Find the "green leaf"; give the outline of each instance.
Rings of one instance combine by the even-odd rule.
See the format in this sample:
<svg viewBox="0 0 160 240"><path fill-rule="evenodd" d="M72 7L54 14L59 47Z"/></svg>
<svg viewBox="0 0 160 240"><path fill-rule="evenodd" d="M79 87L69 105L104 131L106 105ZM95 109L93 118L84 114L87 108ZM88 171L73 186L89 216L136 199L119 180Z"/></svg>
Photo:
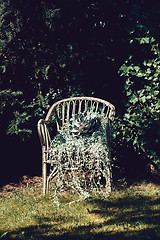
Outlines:
<svg viewBox="0 0 160 240"><path fill-rule="evenodd" d="M126 141L128 142L132 139L130 137L126 137Z"/></svg>
<svg viewBox="0 0 160 240"><path fill-rule="evenodd" d="M131 118L130 117L130 115L131 114L128 113L124 114L124 118L127 119Z"/></svg>
<svg viewBox="0 0 160 240"><path fill-rule="evenodd" d="M154 94L155 96L159 94L159 91L157 90L153 92L155 93Z"/></svg>
<svg viewBox="0 0 160 240"><path fill-rule="evenodd" d="M137 73L140 69L140 67L139 66L135 66L134 68L136 71Z"/></svg>
<svg viewBox="0 0 160 240"><path fill-rule="evenodd" d="M146 66L147 65L147 61L145 60L144 59L143 65Z"/></svg>
<svg viewBox="0 0 160 240"><path fill-rule="evenodd" d="M144 152L145 152L145 149L143 145L140 145L141 150Z"/></svg>
<svg viewBox="0 0 160 240"><path fill-rule="evenodd" d="M149 95L147 96L146 97L147 101L148 100L152 98L152 97L153 96Z"/></svg>
<svg viewBox="0 0 160 240"><path fill-rule="evenodd" d="M130 96L132 94L132 90L130 88L126 93L127 96Z"/></svg>
<svg viewBox="0 0 160 240"><path fill-rule="evenodd" d="M140 98L140 101L143 103L147 102L146 101L146 97L144 96Z"/></svg>
<svg viewBox="0 0 160 240"><path fill-rule="evenodd" d="M136 137L133 142L133 145L136 145L138 141L137 142L138 138Z"/></svg>
<svg viewBox="0 0 160 240"><path fill-rule="evenodd" d="M147 64L147 66L151 67L152 66L152 62L150 60Z"/></svg>
<svg viewBox="0 0 160 240"><path fill-rule="evenodd" d="M148 37L144 37L146 38L141 38L140 43L141 44L148 44L150 42L150 38Z"/></svg>
<svg viewBox="0 0 160 240"><path fill-rule="evenodd" d="M139 99L138 98L134 93L130 98L129 101L130 102L134 104L138 102Z"/></svg>
<svg viewBox="0 0 160 240"><path fill-rule="evenodd" d="M151 90L151 86L146 85L144 86L147 91L150 91Z"/></svg>
<svg viewBox="0 0 160 240"><path fill-rule="evenodd" d="M2 73L5 73L6 71L6 66L4 65L5 66L1 66Z"/></svg>
<svg viewBox="0 0 160 240"><path fill-rule="evenodd" d="M158 108L160 107L160 101L159 99L156 105L157 109Z"/></svg>
<svg viewBox="0 0 160 240"><path fill-rule="evenodd" d="M144 73L140 72L137 74L137 77L143 77L144 75Z"/></svg>

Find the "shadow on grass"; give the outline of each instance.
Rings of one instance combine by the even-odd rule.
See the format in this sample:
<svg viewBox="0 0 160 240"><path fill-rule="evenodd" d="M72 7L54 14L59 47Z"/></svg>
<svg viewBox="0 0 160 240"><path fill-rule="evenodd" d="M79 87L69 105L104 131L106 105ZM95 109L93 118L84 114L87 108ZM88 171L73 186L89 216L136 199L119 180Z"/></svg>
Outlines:
<svg viewBox="0 0 160 240"><path fill-rule="evenodd" d="M95 223L85 226L73 227L68 230L61 228L61 234L59 229L57 230L56 222L54 227L54 225L50 223L50 219L47 217L37 219L37 225L32 226L20 229L16 231L12 232L0 233L1 239L10 240L14 239L19 240L21 239L26 240L33 240L31 239L40 240L80 240L104 240L102 239L109 240L132 240L136 239L145 240L160 240L160 208L159 206L160 202L159 198L154 199L150 197L146 197L139 195L138 196L130 197L130 196L117 199L112 198L112 199L103 200L95 199L88 199L87 204L91 207L88 210L88 214L92 215L96 215L100 218L106 219L100 224Z"/></svg>
<svg viewBox="0 0 160 240"><path fill-rule="evenodd" d="M114 231L103 232L95 234L90 232L91 231L93 227L92 225L88 226L80 227L73 229L73 232L66 233L62 234L49 234L49 236L47 236L48 231L53 230L52 226L45 224L47 225L36 226L32 226L27 228L23 228L19 230L14 232L6 233L2 235L1 239L8 240L14 240L12 239L21 240L33 240L31 239L38 240L139 240L160 240L160 237L155 233L160 229L157 227L153 227L149 229L144 230L134 231L119 232L115 233ZM97 225L96 228L101 227L101 226ZM84 233L79 233L82 231ZM95 224L94 227L95 229Z"/></svg>

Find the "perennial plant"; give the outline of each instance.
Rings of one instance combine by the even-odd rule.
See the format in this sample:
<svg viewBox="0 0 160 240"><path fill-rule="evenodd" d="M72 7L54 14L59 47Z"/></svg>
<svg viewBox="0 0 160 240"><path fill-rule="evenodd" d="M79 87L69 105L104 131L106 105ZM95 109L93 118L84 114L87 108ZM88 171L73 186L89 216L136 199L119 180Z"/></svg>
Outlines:
<svg viewBox="0 0 160 240"><path fill-rule="evenodd" d="M69 192L78 194L80 197L80 199L84 199L92 194L98 194L104 197L110 190L110 163L108 155L108 151L106 141L106 130L105 117L98 113L91 112L87 113L76 115L72 118L70 122L64 124L63 128L59 132L51 143L49 155L52 160L51 168L51 172L55 177L54 181L55 187L55 197L59 193L68 190Z"/></svg>

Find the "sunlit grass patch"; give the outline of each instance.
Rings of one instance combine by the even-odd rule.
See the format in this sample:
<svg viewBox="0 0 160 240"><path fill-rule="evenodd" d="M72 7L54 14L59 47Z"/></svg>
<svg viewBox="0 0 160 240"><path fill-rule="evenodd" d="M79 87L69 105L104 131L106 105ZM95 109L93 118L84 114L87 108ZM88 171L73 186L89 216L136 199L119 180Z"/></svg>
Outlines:
<svg viewBox="0 0 160 240"><path fill-rule="evenodd" d="M61 203L58 207L53 198L53 191L50 191L50 195L44 196L41 193L41 185L33 185L29 187L24 187L17 194L16 192L11 195L1 197L0 202L0 235L2 239L65 239L69 236L70 239L99 239L105 239L107 236L110 239L132 239L136 238L143 239L146 237L149 239L160 239L160 185L142 183L119 191L115 190L105 199L101 199L97 196L80 201L76 201L71 204L68 203L69 194L65 193L60 201ZM71 200L76 200L76 196L71 196Z"/></svg>

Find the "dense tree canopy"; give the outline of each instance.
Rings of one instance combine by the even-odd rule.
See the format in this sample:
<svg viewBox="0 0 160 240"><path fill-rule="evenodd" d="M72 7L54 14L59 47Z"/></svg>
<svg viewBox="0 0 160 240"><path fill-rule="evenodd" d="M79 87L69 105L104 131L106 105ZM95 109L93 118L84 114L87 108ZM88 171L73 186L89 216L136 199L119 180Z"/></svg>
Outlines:
<svg viewBox="0 0 160 240"><path fill-rule="evenodd" d="M0 4L0 23L1 27L0 34L1 38L0 43L0 115L2 130L2 135L9 134L16 134L24 140L29 136L35 138L36 121L45 115L51 103L59 99L76 95L84 95L100 97L113 103L117 110L117 118L114 125L114 159L117 164L127 166L127 170L133 171L133 164L135 160L145 168L150 161L158 169L160 152L159 143L160 127L159 120L160 110L159 77L160 59L159 54L160 4L158 0L149 1L139 0L91 0L71 0L67 1L57 0L45 0L41 1L31 0L24 1L20 0L2 0ZM134 160L132 157L134 151Z"/></svg>

